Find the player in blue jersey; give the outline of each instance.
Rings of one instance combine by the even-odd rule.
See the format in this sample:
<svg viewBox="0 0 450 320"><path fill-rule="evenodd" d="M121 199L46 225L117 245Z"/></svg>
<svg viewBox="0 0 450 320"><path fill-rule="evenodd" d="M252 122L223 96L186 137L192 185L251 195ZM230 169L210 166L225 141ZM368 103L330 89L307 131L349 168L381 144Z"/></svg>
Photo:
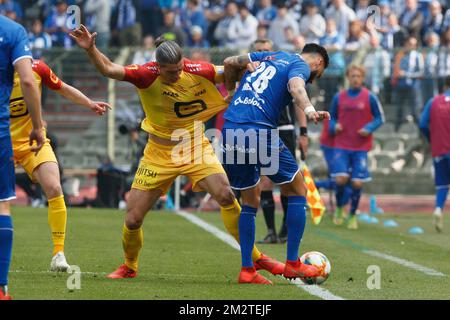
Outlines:
<svg viewBox="0 0 450 320"><path fill-rule="evenodd" d="M232 187L241 191L243 205L239 221L239 231L242 261L242 267L239 277L239 283L255 283L270 284L269 280L257 273L251 258L251 249L254 243L255 233L255 219L260 197L260 189L258 185L261 175L267 176L276 184L280 185L281 192L288 196L288 204L286 221L288 230L286 266L283 274L285 278L314 277L320 275L320 270L313 266L301 264L299 257L299 247L306 221L306 187L297 163L292 155L277 134L277 122L282 108L293 99L295 106L303 109L309 119L315 122L329 117L328 112L317 112L312 105L305 89L306 84L321 76L328 65L329 60L327 52L323 47L315 44L307 44L300 55L281 52L254 52L247 55L230 57L224 60L226 85L229 95L233 97L224 116L225 121L222 133L223 163ZM236 92L235 82L241 70L250 65L255 66L254 71L245 73Z"/></svg>
<svg viewBox="0 0 450 320"><path fill-rule="evenodd" d="M18 72L25 101L32 119L33 127L30 136L31 151L38 152L45 142L41 114L40 95L32 69L32 57L28 41L27 33L23 27L10 19L0 15L0 139L0 173L1 177L0 182L0 300L10 300L11 298L7 291L8 275L11 258L13 235L12 219L10 215L9 200L15 199L15 183L13 155L9 124L9 99L13 85L14 69ZM36 144L32 145L35 140Z"/></svg>

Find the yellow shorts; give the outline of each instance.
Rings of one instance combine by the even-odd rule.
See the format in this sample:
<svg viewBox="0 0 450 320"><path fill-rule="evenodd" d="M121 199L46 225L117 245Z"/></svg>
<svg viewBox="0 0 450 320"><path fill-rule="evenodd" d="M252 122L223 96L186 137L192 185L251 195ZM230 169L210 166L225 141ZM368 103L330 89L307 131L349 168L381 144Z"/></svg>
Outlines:
<svg viewBox="0 0 450 320"><path fill-rule="evenodd" d="M144 155L140 162L133 181L132 188L146 191L156 189L161 189L164 195L169 189L176 178L180 175L186 175L192 182L194 191L203 191L197 184L201 180L213 174L225 174L223 167L215 155L214 150L209 141L203 135L203 140L199 141L194 149L188 144L172 146L165 146L149 140L144 151Z"/></svg>
<svg viewBox="0 0 450 320"><path fill-rule="evenodd" d="M28 143L25 143L17 145L13 143L14 160L16 165L19 164L23 167L32 181L34 181L32 173L37 167L43 163L48 162L53 162L58 163L56 157L48 139L36 156L34 152L30 151L30 147Z"/></svg>

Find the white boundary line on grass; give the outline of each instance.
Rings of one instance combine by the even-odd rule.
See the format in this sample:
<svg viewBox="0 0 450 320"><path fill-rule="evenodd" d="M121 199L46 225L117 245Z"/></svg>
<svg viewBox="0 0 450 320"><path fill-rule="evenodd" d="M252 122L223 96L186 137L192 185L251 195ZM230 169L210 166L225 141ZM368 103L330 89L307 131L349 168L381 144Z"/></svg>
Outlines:
<svg viewBox="0 0 450 320"><path fill-rule="evenodd" d="M240 246L232 236L226 233L196 216L192 214L185 211L176 211L176 214L184 218L208 232L215 236L236 250L240 251ZM325 300L345 300L344 298L335 295L329 291L320 287L316 285L304 285L299 278L294 281L289 281L293 284L302 289L310 294L318 297Z"/></svg>
<svg viewBox="0 0 450 320"><path fill-rule="evenodd" d="M372 250L363 249L362 252L372 256L384 259L398 264L403 266L407 268L413 269L431 276L445 276L445 274L435 270L415 263L407 260L386 254L378 251Z"/></svg>
<svg viewBox="0 0 450 320"><path fill-rule="evenodd" d="M8 272L12 273L16 273L35 274L48 274L59 275L63 275L70 274L67 272L57 272L48 270L46 271L37 271L19 270L11 270ZM101 276L109 274L105 272L91 272L87 271L85 272L79 272L79 274L84 275L97 275Z"/></svg>

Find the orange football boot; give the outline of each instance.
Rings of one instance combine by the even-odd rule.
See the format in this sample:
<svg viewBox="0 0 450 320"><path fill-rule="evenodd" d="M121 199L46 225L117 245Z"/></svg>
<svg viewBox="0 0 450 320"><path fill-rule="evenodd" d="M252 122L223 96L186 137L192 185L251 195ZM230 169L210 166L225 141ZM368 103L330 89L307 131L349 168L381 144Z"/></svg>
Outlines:
<svg viewBox="0 0 450 320"><path fill-rule="evenodd" d="M295 261L291 261L287 260L285 266L284 273L283 271L283 276L288 279L292 279L306 277L316 277L320 276L321 272L322 271L318 268L314 266L302 263L301 262L299 258Z"/></svg>
<svg viewBox="0 0 450 320"><path fill-rule="evenodd" d="M255 267L243 267L241 270L240 275L239 273L238 283L242 284L246 283L255 284L262 284L271 285L272 283L271 281L267 279L263 276L256 272L256 271Z"/></svg>
<svg viewBox="0 0 450 320"><path fill-rule="evenodd" d="M284 271L286 265L270 257L263 254L262 254L260 258L254 262L254 265L257 271L262 269L267 271L273 274L274 275L282 275Z"/></svg>
<svg viewBox="0 0 450 320"><path fill-rule="evenodd" d="M114 279L133 278L137 276L137 272L129 268L124 264L123 264L115 271L107 276L107 278Z"/></svg>
<svg viewBox="0 0 450 320"><path fill-rule="evenodd" d="M7 294L5 295L2 288L0 288L0 300L12 300L12 297L11 296Z"/></svg>

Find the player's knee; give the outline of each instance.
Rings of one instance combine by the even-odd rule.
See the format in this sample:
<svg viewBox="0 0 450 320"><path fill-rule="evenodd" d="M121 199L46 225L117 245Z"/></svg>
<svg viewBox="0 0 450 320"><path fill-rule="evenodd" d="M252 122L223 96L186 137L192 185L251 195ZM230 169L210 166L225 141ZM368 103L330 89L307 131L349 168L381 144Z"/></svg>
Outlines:
<svg viewBox="0 0 450 320"><path fill-rule="evenodd" d="M242 194L242 205L244 205L249 206L254 208L258 208L260 204L260 193L259 188L258 190L250 195L246 195Z"/></svg>
<svg viewBox="0 0 450 320"><path fill-rule="evenodd" d="M355 189L361 189L363 185L362 181L352 181L352 187Z"/></svg>
<svg viewBox="0 0 450 320"><path fill-rule="evenodd" d="M0 201L0 215L5 215L9 216L10 214L10 208L9 201Z"/></svg>
<svg viewBox="0 0 450 320"><path fill-rule="evenodd" d="M125 220L125 224L128 229L133 230L137 229L141 227L143 223L143 216L139 215L132 211L128 211Z"/></svg>
<svg viewBox="0 0 450 320"><path fill-rule="evenodd" d="M335 178L335 180L336 184L340 186L344 185L348 183L348 177L344 176L339 176Z"/></svg>
<svg viewBox="0 0 450 320"><path fill-rule="evenodd" d="M63 194L61 185L60 184L60 183L55 182L46 186L45 186L44 190L48 199L51 199L59 196Z"/></svg>
<svg viewBox="0 0 450 320"><path fill-rule="evenodd" d="M232 204L233 204L235 197L231 187L227 186L229 187L225 187L217 194L216 199L220 206L228 206Z"/></svg>

